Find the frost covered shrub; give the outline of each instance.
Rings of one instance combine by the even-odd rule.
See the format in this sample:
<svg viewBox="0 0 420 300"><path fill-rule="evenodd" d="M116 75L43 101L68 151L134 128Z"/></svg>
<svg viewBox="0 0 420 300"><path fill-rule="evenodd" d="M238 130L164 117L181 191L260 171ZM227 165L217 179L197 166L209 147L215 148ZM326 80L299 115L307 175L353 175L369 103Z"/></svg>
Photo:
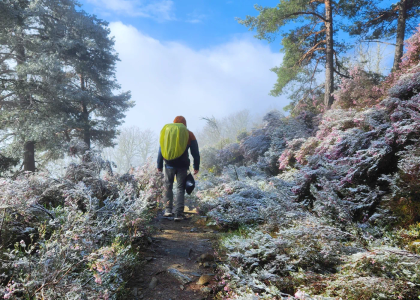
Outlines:
<svg viewBox="0 0 420 300"><path fill-rule="evenodd" d="M247 164L254 163L258 161L259 157L263 156L265 152L269 149L271 140L262 129L252 131L251 135L245 138L241 141L240 146L244 159Z"/></svg>
<svg viewBox="0 0 420 300"><path fill-rule="evenodd" d="M420 153L418 149L418 144L406 146L405 150L398 153L399 160L398 165L398 172L392 175L383 175L381 179L389 185L392 192L392 201L388 202L387 204L392 211L398 216L400 225L405 225L414 223L420 221Z"/></svg>
<svg viewBox="0 0 420 300"><path fill-rule="evenodd" d="M282 153L287 147L287 142L300 138L308 138L313 130L313 123L308 121L313 117L310 114L302 115L298 118L289 117L285 117L277 111L272 111L265 116L264 119L265 124L263 129L271 141L269 149L265 152L264 157L260 157L257 164L268 173L274 175L279 173L279 158Z"/></svg>
<svg viewBox="0 0 420 300"><path fill-rule="evenodd" d="M242 152L238 143L234 143L226 146L222 149L217 152L217 156L218 164L219 166L236 165L240 165L244 163L244 158Z"/></svg>
<svg viewBox="0 0 420 300"><path fill-rule="evenodd" d="M367 252L361 252L351 255L345 257L344 263L341 267L339 272L333 276L322 278L324 283L321 289L315 284L309 287L302 287L303 290L312 295L319 295L333 297L345 297L345 299L415 299L420 294L419 281L419 262L420 256L414 256L397 248L374 248Z"/></svg>
<svg viewBox="0 0 420 300"><path fill-rule="evenodd" d="M18 160L14 158L5 156L0 153L0 176L1 176L11 169L13 167L17 165L18 164Z"/></svg>
<svg viewBox="0 0 420 300"><path fill-rule="evenodd" d="M354 244L353 236L334 227L327 226L310 217L292 223L287 227L270 234L258 230L254 230L227 238L222 241L222 246L228 257L229 265L222 268L223 273L222 278L229 279L229 289L236 291L245 291L245 287L249 287L253 292L273 297L284 296L284 293L294 294L300 282L299 278L294 278L299 272L303 272L307 275L318 272L322 274L335 273L337 267L341 264L343 255L350 255L364 250Z"/></svg>
<svg viewBox="0 0 420 300"><path fill-rule="evenodd" d="M87 153L89 157L83 156L81 164L75 164L70 167L65 178L51 179L45 174L25 174L15 180L3 179L0 186L0 200L6 217L2 236L3 250L1 254L1 284L0 291L5 299L21 299L34 298L57 299L116 299L125 281L138 263L138 258L133 248L141 244L147 232L145 225L148 220L148 208L151 202L157 200L156 196L161 194L161 175L155 172L151 173L143 169L124 176L106 174L104 178L99 177L106 164L92 153Z"/></svg>
<svg viewBox="0 0 420 300"><path fill-rule="evenodd" d="M201 159L203 168L216 174L220 174L224 166L233 165L244 165L244 158L243 153L238 143L233 143L226 146L219 150L212 148L207 148L201 151Z"/></svg>
<svg viewBox="0 0 420 300"><path fill-rule="evenodd" d="M356 66L349 70L350 78L344 78L342 79L337 91L333 93L335 101L332 108L340 108L344 109L355 108L362 108L369 107L378 103L379 103L382 93L379 87L377 78L372 77L372 75L366 72L359 66Z"/></svg>
<svg viewBox="0 0 420 300"><path fill-rule="evenodd" d="M269 226L276 226L281 223L288 222L289 217L286 217L287 210L298 205L292 202L291 184L277 178L267 178L260 170L247 167L240 167L235 170L231 168L224 170L224 175L221 177L222 181L215 185L211 183L207 184L201 177L198 187L199 191L197 193L200 214L206 214L211 217L215 224L225 229L232 228L236 228L241 225L263 223L272 224Z"/></svg>
<svg viewBox="0 0 420 300"><path fill-rule="evenodd" d="M216 199L206 200L204 193L198 195L203 203L200 204L201 210L205 210L208 216L212 218L216 225L227 228L234 228L244 224L254 224L264 222L262 211L268 209L277 203L272 195L270 196L258 189L250 187L245 184L240 182L237 182L230 185L225 185L221 187L223 189L216 191L211 191L212 194L221 195Z"/></svg>
<svg viewBox="0 0 420 300"><path fill-rule="evenodd" d="M319 144L319 140L315 137L310 137L304 141L301 146L295 153L295 157L296 161L303 165L307 164L307 157L314 154L316 149Z"/></svg>
<svg viewBox="0 0 420 300"><path fill-rule="evenodd" d="M394 86L392 87L388 90L388 94L390 97L394 97L402 99L408 99L412 96L419 93L420 87L420 72L415 72L417 73L412 73L401 76Z"/></svg>
<svg viewBox="0 0 420 300"><path fill-rule="evenodd" d="M300 149L305 140L304 138L299 138L301 139L293 139L292 141L288 142L287 141L287 146L286 148L281 155L279 159L279 168L280 170L284 170L287 166L293 167L295 162L296 162L296 159L294 155L295 152Z"/></svg>
<svg viewBox="0 0 420 300"><path fill-rule="evenodd" d="M395 158L395 151L386 138L387 132L391 127L390 119L385 109L369 109L359 112L352 110L332 110L324 114L315 137L305 141L297 151L291 147L285 150L283 157L287 154L302 163L296 186L293 189L299 199L311 205L315 201L329 203L329 194L321 192L324 188L328 189L340 199L341 203L346 203L348 213L357 219L362 218L366 213L371 215L379 200L377 196L382 193L376 191L375 185L379 177L384 173L391 173L396 171ZM348 189L356 185L369 186L368 192L355 189L350 194ZM290 166L285 160L284 167ZM325 185L325 179L330 183ZM345 199L354 199L349 202ZM343 218L348 221L348 216ZM372 196L374 200L370 200Z"/></svg>

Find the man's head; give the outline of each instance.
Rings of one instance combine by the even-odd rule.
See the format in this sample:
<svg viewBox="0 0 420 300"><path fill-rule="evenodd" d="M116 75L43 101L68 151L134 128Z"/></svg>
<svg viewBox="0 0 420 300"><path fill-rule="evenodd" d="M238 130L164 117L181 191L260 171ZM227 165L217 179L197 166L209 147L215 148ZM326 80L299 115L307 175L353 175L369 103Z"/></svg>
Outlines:
<svg viewBox="0 0 420 300"><path fill-rule="evenodd" d="M178 116L174 119L173 123L181 123L185 125L186 126L187 126L186 119L182 116Z"/></svg>

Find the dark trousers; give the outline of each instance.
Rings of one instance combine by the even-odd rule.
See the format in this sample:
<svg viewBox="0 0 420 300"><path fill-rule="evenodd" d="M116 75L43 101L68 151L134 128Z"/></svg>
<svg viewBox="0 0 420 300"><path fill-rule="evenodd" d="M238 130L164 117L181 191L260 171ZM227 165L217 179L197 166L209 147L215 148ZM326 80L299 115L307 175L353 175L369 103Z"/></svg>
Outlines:
<svg viewBox="0 0 420 300"><path fill-rule="evenodd" d="M173 212L173 208L175 214L182 214L184 211L185 187L185 182L187 174L188 168L171 168L165 167L165 193L164 197L165 207L165 212ZM175 203L173 203L174 198L173 191L173 185L176 176L176 190L177 188Z"/></svg>

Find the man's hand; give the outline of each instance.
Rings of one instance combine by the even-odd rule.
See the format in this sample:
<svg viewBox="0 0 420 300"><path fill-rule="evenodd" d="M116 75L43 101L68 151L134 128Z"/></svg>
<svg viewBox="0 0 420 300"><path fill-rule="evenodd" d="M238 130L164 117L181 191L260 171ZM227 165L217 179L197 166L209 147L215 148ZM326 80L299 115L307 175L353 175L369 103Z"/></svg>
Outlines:
<svg viewBox="0 0 420 300"><path fill-rule="evenodd" d="M158 170L157 168L158 172L162 172L163 170L158 168Z"/></svg>
<svg viewBox="0 0 420 300"><path fill-rule="evenodd" d="M193 173L195 175L200 171L198 170L194 170Z"/></svg>

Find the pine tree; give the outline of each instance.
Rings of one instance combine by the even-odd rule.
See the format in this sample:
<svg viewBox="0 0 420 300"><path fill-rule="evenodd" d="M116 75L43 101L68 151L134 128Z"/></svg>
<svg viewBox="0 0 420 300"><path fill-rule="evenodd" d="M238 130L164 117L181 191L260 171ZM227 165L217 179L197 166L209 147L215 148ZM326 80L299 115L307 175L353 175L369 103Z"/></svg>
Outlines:
<svg viewBox="0 0 420 300"><path fill-rule="evenodd" d="M355 16L354 23L348 28L351 35L356 35L367 41L372 41L384 39L395 38L395 46L393 70L398 70L403 54L404 42L406 34L413 31L417 25L420 17L420 0L401 0L384 8L380 6L381 1L373 0L368 5L364 6L362 10Z"/></svg>
<svg viewBox="0 0 420 300"><path fill-rule="evenodd" d="M0 102L1 107L0 128L2 134L1 141L7 145L9 153L23 157L24 170L35 171L35 148L49 159L56 158L63 154L64 144L74 138L84 137L89 146L92 138L99 144L110 145L116 134L116 128L122 121L124 111L132 106L129 92L114 96L113 91L118 89L114 70L117 59L106 23L75 8L78 2L71 0L46 0L40 1L8 0L1 3L5 9L0 13L5 15L4 27L0 28L0 41L2 65L0 77L2 86Z"/></svg>
<svg viewBox="0 0 420 300"><path fill-rule="evenodd" d="M56 121L63 117L57 114L57 110L60 82L64 77L57 54L57 42L60 37L60 26L56 26L59 22L54 14L74 5L74 1L41 1L7 0L2 2L2 19L6 20L0 30L0 45L2 52L3 71L1 75L2 91L1 106L2 112L1 116L2 142L8 145L10 155L19 155L23 156L24 171L35 171L35 144L44 140L54 138L54 133L59 131L60 122ZM43 22L47 19L55 20L53 26L49 26Z"/></svg>
<svg viewBox="0 0 420 300"><path fill-rule="evenodd" d="M337 56L348 48L342 43L337 42L335 36L338 32L334 27L338 16L353 16L359 7L364 1L303 0L283 0L274 8L264 8L260 6L255 6L259 13L257 17L248 16L239 22L252 30L257 29L257 38L273 41L279 31L282 37L282 50L284 57L281 66L271 69L278 75L278 79L270 95L277 96L284 93L286 87L293 83L298 84L292 106L303 100L319 94L319 86L315 86L317 73L321 72L320 68L325 67L324 99L324 107L330 108L333 102L332 92L334 91L334 74L343 75L340 70L341 64Z"/></svg>
<svg viewBox="0 0 420 300"><path fill-rule="evenodd" d="M69 87L72 91L71 107L72 121L68 129L67 139L78 138L83 140L90 149L92 141L103 147L113 146L113 140L117 135L116 127L122 124L122 120L125 116L124 112L134 105L130 100L131 96L129 91L115 95L113 91L120 89L115 77L115 68L118 57L114 50L114 40L109 37L110 32L108 27L108 23L80 11L74 18L68 19L69 25L69 39L78 43L70 43L62 53L62 58L66 65L67 73L71 83Z"/></svg>

